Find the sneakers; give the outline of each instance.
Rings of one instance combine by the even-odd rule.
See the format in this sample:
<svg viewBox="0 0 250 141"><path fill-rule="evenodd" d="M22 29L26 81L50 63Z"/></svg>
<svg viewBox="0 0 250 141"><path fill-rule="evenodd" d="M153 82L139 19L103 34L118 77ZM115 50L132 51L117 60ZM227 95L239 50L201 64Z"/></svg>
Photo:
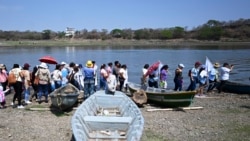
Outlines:
<svg viewBox="0 0 250 141"><path fill-rule="evenodd" d="M14 103L13 102L9 105L14 106Z"/></svg>
<svg viewBox="0 0 250 141"><path fill-rule="evenodd" d="M27 104L31 104L33 102L27 101L24 102Z"/></svg>
<svg viewBox="0 0 250 141"><path fill-rule="evenodd" d="M196 93L195 98L205 98L207 96L203 94L197 94Z"/></svg>
<svg viewBox="0 0 250 141"><path fill-rule="evenodd" d="M24 107L25 106L21 105L16 108L20 109L23 109Z"/></svg>

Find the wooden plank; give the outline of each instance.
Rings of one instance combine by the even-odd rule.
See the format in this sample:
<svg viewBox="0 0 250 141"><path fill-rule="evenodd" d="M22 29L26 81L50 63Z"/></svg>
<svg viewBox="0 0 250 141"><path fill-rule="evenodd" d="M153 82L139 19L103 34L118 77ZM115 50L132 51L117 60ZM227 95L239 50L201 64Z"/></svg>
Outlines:
<svg viewBox="0 0 250 141"><path fill-rule="evenodd" d="M53 108L29 108L29 110L34 111L43 111L56 110Z"/></svg>
<svg viewBox="0 0 250 141"><path fill-rule="evenodd" d="M202 107L181 107L179 108L167 108L159 109L155 108L157 109L150 108L152 109L147 109L148 112L159 111L172 111L185 110L199 110L204 108Z"/></svg>

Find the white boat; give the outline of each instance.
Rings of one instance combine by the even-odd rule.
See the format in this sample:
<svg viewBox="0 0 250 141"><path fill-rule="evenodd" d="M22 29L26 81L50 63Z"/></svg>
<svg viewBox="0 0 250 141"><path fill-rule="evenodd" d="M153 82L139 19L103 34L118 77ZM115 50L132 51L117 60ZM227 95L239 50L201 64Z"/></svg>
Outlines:
<svg viewBox="0 0 250 141"><path fill-rule="evenodd" d="M79 106L75 112L72 118L71 123L73 134L72 139L78 141L110 141L140 141L143 132L144 124L144 119L140 110L134 102L126 95L120 91L116 91L114 95L105 94L105 91L98 91L92 95Z"/></svg>

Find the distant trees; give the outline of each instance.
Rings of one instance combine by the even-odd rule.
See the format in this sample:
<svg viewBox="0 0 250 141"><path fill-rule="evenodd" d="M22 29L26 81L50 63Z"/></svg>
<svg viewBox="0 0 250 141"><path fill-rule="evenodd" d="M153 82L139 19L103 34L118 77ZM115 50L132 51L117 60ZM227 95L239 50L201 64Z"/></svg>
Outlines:
<svg viewBox="0 0 250 141"><path fill-rule="evenodd" d="M5 40L21 40L25 39L32 40L44 40L69 38L82 39L98 39L105 40L114 38L129 39L134 39L139 40L143 39L147 40L152 39L159 39L163 40L176 39L187 39L210 40L222 40L229 39L248 40L249 42L250 36L250 19L241 19L234 21L222 22L215 20L209 20L208 22L189 31L185 30L188 28L179 27L179 26L168 28L160 28L156 29L148 28L144 28L135 30L129 29L119 29L117 28L110 31L110 32L106 29L99 30L95 29L89 31L86 29L76 30L74 36L65 36L65 31L55 32L51 30L46 29L41 32L31 31L26 31L22 32L18 31L4 31L0 30L0 39Z"/></svg>

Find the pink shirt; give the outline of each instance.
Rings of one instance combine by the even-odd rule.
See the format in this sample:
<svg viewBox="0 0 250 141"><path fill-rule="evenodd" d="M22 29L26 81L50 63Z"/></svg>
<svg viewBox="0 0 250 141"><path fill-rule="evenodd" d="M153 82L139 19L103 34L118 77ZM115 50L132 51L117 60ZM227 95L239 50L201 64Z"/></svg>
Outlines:
<svg viewBox="0 0 250 141"><path fill-rule="evenodd" d="M8 75L7 74L6 70L2 70L2 72L0 72L0 80L1 84L2 82L6 82L7 80Z"/></svg>

